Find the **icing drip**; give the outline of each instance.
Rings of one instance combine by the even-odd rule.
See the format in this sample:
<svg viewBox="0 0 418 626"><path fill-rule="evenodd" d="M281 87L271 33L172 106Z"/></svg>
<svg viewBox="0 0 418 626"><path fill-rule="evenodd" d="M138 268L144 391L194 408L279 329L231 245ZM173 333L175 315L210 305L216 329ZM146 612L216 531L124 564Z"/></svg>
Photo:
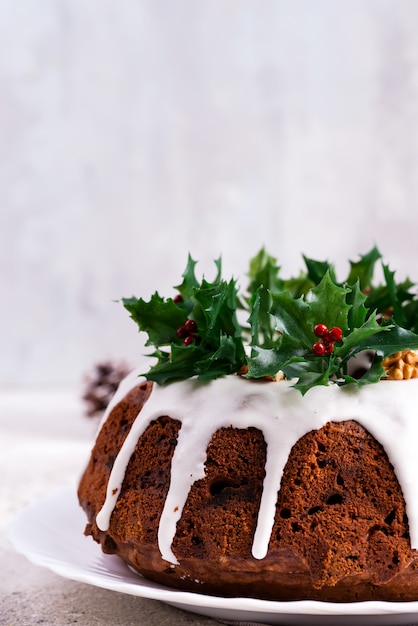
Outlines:
<svg viewBox="0 0 418 626"><path fill-rule="evenodd" d="M416 449L418 430L418 379L403 381L386 381L362 387L333 385L313 388L304 396L291 387L292 381L272 382L242 379L238 376L228 376L216 380L204 382L191 379L162 386L154 385L151 395L136 419L115 461L109 480L105 502L96 519L98 527L104 531L108 529L111 515L120 492L128 463L139 439L151 421L165 414L182 423L172 461L170 485L160 521L158 533L159 550L166 561L178 564L171 547L179 520L192 484L203 476L207 448L214 433L223 427L247 428L251 426L262 430L267 446L266 472L252 551L255 558L261 559L266 556L274 522L276 502L284 468L292 447L306 432L319 429L330 421L356 420L380 442L393 466L405 498L412 548L418 548L418 486L415 478L418 474L418 456ZM123 387L123 395L140 382L136 376L131 375Z"/></svg>

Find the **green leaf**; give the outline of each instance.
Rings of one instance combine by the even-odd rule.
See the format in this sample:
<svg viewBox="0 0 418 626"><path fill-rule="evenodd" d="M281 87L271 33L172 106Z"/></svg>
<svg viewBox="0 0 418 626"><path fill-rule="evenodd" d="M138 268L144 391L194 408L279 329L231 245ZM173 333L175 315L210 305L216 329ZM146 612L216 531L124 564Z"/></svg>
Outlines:
<svg viewBox="0 0 418 626"><path fill-rule="evenodd" d="M182 275L183 279L182 283L175 287L174 287L179 293L185 302L186 301L193 297L194 290L200 285L195 275L195 267L197 263L196 261L192 259L191 255L189 253L186 268Z"/></svg>
<svg viewBox="0 0 418 626"><path fill-rule="evenodd" d="M267 349L257 346L252 349L251 357L248 360L248 371L244 378L261 378L265 376L269 376L274 377L281 368L281 364L282 362L280 350L271 348Z"/></svg>
<svg viewBox="0 0 418 626"><path fill-rule="evenodd" d="M406 316L404 311L402 307L402 303L398 296L397 286L394 277L396 272L392 272L387 265L383 264L383 270L385 278L390 300L393 311L393 317L396 322L400 325L404 326L406 323Z"/></svg>
<svg viewBox="0 0 418 626"><path fill-rule="evenodd" d="M148 380L151 380L159 384L164 384L173 381L193 377L199 373L199 369L197 363L205 356L205 351L202 347L194 345L186 347L182 345L173 345L171 353L167 359L162 360L150 369L146 376Z"/></svg>
<svg viewBox="0 0 418 626"><path fill-rule="evenodd" d="M309 303L310 311L310 319L311 325L322 323L326 325L330 328L337 326L343 330L347 330L349 326L348 321L348 314L351 306L347 304L346 300L347 294L351 291L347 288L344 288L337 285L332 277L332 274L328 269L320 282L311 292L312 295Z"/></svg>
<svg viewBox="0 0 418 626"><path fill-rule="evenodd" d="M196 305L193 311L193 315L198 325L200 337L211 345L218 346L221 334L225 334L237 339L237 347L241 347L241 354L245 354L241 336L241 327L238 321L236 313L237 309L237 293L236 282L232 279L228 284L224 281L217 283L210 284L204 280L201 287L195 290L194 299Z"/></svg>
<svg viewBox="0 0 418 626"><path fill-rule="evenodd" d="M376 261L377 262L381 257L379 250L375 246L370 252L359 257L361 258L356 262L350 261L350 272L347 281L348 285L352 285L359 280L361 290L364 290L370 287L372 283Z"/></svg>
<svg viewBox="0 0 418 626"><path fill-rule="evenodd" d="M320 261L316 261L305 256L303 256L307 269L307 274L308 278L314 285L318 285L328 271L333 280L335 283L335 275L333 266L327 261L322 262Z"/></svg>
<svg viewBox="0 0 418 626"><path fill-rule="evenodd" d="M344 384L354 384L358 386L363 386L367 384L372 384L378 382L382 377L385 373L382 364L382 357L375 357L369 370L366 371L360 378L356 379L347 375L343 375L342 380L336 382L340 385Z"/></svg>
<svg viewBox="0 0 418 626"><path fill-rule="evenodd" d="M271 313L275 321L275 329L281 333L287 335L306 348L312 346L312 325L308 322L309 314L309 306L302 297L296 300L292 298L288 291L272 295L272 304Z"/></svg>
<svg viewBox="0 0 418 626"><path fill-rule="evenodd" d="M183 324L187 318L186 313L174 303L172 299L163 300L156 291L152 296L149 302L134 297L122 299L123 305L130 313L131 318L138 324L139 330L147 333L149 338L145 345L153 345L157 347L162 345L166 345L177 340L176 329Z"/></svg>
<svg viewBox="0 0 418 626"><path fill-rule="evenodd" d="M260 292L263 286L259 286L256 292L252 296L249 303L250 309L250 315L247 321L250 326L250 333L251 337L250 344L252 346L266 343L265 342L265 337L261 341L260 334L260 324L259 320L260 316L261 298Z"/></svg>
<svg viewBox="0 0 418 626"><path fill-rule="evenodd" d="M280 269L275 258L269 255L263 247L250 261L248 274L250 281L248 286L248 290L251 294L258 290L261 285L264 289L273 292L278 291L282 289L283 282L279 276Z"/></svg>
<svg viewBox="0 0 418 626"><path fill-rule="evenodd" d="M358 279L352 287L346 298L347 304L351 307L348 313L348 328L352 330L363 325L369 313L369 311L365 304L367 297L363 293L360 287L360 282Z"/></svg>
<svg viewBox="0 0 418 626"><path fill-rule="evenodd" d="M319 386L317 385L325 386L329 384L329 370L327 369L322 370L320 367L317 367L301 372L297 382L292 386L297 389L304 395L314 386Z"/></svg>
<svg viewBox="0 0 418 626"><path fill-rule="evenodd" d="M222 375L230 374L237 371L237 364L243 365L242 355L239 344L230 336L222 334L219 342L219 346L214 352L197 363L198 372L199 378L203 380L216 378Z"/></svg>
<svg viewBox="0 0 418 626"><path fill-rule="evenodd" d="M271 319L269 312L271 304L271 293L275 293L279 291L283 288L283 282L279 276L280 268L276 263L276 259L265 252L263 247L258 254L250 260L249 276L250 280L248 290L250 294L259 293L258 314L258 323L259 331L262 336L264 341L272 337L273 331Z"/></svg>
<svg viewBox="0 0 418 626"><path fill-rule="evenodd" d="M404 309L406 318L406 327L416 333L418 333L418 299L413 301L409 302L405 305Z"/></svg>
<svg viewBox="0 0 418 626"><path fill-rule="evenodd" d="M418 296L410 291L414 284L408 279L398 284L388 265L382 263L384 284L372 285L375 264L381 257L376 247L356 262L350 262L350 271L346 284L337 283L333 265L304 257L307 272L286 280L281 279L278 262L263 249L250 261L249 292L241 297L235 280L225 281L222 277L222 259L215 260L217 272L213 282L195 277L196 261L189 255L182 283L176 287L183 300L163 299L156 291L148 302L140 298L123 298L123 304L140 330L148 334L147 345L153 345L156 362L147 374L148 378L162 384L175 380L196 376L205 380L238 372L244 365L248 365L247 377L275 376L280 369L289 378L296 378L295 387L305 394L312 386L335 382L339 385L353 384L362 385L377 382L383 374L382 361L384 357L404 349L418 350ZM322 356L311 348L317 340L312 328L319 323L342 329L343 339L332 343L333 351ZM372 366L359 380L349 376L350 359L363 350L373 351L374 357ZM191 318L197 325L186 344L176 333ZM243 307L247 313L247 326L241 326L236 312ZM244 339L249 340L250 355L246 350Z"/></svg>
<svg viewBox="0 0 418 626"><path fill-rule="evenodd" d="M339 357L346 360L354 356L359 351L364 350L364 343L368 341L372 338L376 339L378 333L387 332L391 330L392 326L383 326L378 323L375 312L373 313L362 326L353 329L352 332L344 337L341 345L337 347L336 351Z"/></svg>
<svg viewBox="0 0 418 626"><path fill-rule="evenodd" d="M364 350L373 350L377 352L379 356L384 357L406 349L414 350L418 350L418 335L395 324L391 326L387 332L381 332L370 337L358 344L356 352Z"/></svg>

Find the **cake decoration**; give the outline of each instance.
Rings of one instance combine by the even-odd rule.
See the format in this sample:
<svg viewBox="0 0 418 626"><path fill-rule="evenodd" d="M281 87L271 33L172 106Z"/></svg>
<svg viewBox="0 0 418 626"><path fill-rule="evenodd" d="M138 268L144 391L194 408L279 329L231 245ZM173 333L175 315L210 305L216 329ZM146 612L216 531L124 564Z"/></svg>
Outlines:
<svg viewBox="0 0 418 626"><path fill-rule="evenodd" d="M182 283L176 287L177 296L163 299L156 291L148 302L136 297L124 298L123 303L140 329L148 334L147 345L154 346L157 363L144 375L159 384L195 376L202 380L214 379L227 374L240 373L248 378L268 377L274 381L279 371L288 379L296 379L295 386L304 394L313 386L334 382L339 385L353 384L362 385L376 382L386 375L382 360L397 352L418 349L418 299L412 291L414 284L408 279L398 284L388 265L381 263L384 283L375 285L373 281L376 262L382 258L376 246L356 262L351 261L349 274L344 281L337 281L334 265L303 257L307 269L295 278L283 279L275 258L262 249L250 262L248 289L242 294L235 279L223 280L221 259L216 260L217 274L212 283L203 278L199 283L195 271L196 262L189 256ZM370 368L357 378L351 375L349 365L356 355L366 350L374 353Z"/></svg>

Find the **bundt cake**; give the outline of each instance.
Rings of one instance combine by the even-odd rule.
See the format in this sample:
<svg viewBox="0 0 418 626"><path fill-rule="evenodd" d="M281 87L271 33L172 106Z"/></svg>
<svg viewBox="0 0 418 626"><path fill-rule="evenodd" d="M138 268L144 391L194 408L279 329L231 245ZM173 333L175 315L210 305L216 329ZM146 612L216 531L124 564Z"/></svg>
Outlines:
<svg viewBox="0 0 418 626"><path fill-rule="evenodd" d="M90 458L79 485L78 497L88 519L85 533L100 543L104 552L116 554L143 576L168 586L208 594L287 600L311 599L340 602L371 600L406 601L418 599L418 368L415 302L410 281L396 285L393 274L384 266L385 284L372 287L372 268L380 256L375 249L352 264L348 280L338 283L332 266L306 259L307 272L292 280L282 281L274 259L262 251L250 263L250 288L246 297L238 298L235 281L223 282L219 271L214 283L197 282L191 257L176 297L164 300L156 293L149 302L130 297L123 303L155 349L156 362L145 375L136 370L124 380L106 410ZM237 322L239 309L249 308L248 327ZM248 351L243 342L247 332L250 338Z"/></svg>

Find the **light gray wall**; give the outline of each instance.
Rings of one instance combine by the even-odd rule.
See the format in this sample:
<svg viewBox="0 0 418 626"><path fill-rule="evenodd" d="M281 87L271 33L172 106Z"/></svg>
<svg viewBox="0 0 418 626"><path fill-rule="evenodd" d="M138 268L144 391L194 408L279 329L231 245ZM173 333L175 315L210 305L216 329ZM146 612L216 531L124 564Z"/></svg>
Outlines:
<svg viewBox="0 0 418 626"><path fill-rule="evenodd" d="M301 268L300 254L337 261L337 269L377 243L391 266L418 279L416 233L418 225L418 2L414 0L122 0L2 0L0 7L0 282L2 297L0 319L0 385L75 384L95 360L110 357L134 361L143 351L135 326L115 299L134 294L148 296L154 289L168 295L184 268L189 250L207 274L212 271L212 260L222 252L226 274L243 275L249 258L264 244L280 260L285 275Z"/></svg>

